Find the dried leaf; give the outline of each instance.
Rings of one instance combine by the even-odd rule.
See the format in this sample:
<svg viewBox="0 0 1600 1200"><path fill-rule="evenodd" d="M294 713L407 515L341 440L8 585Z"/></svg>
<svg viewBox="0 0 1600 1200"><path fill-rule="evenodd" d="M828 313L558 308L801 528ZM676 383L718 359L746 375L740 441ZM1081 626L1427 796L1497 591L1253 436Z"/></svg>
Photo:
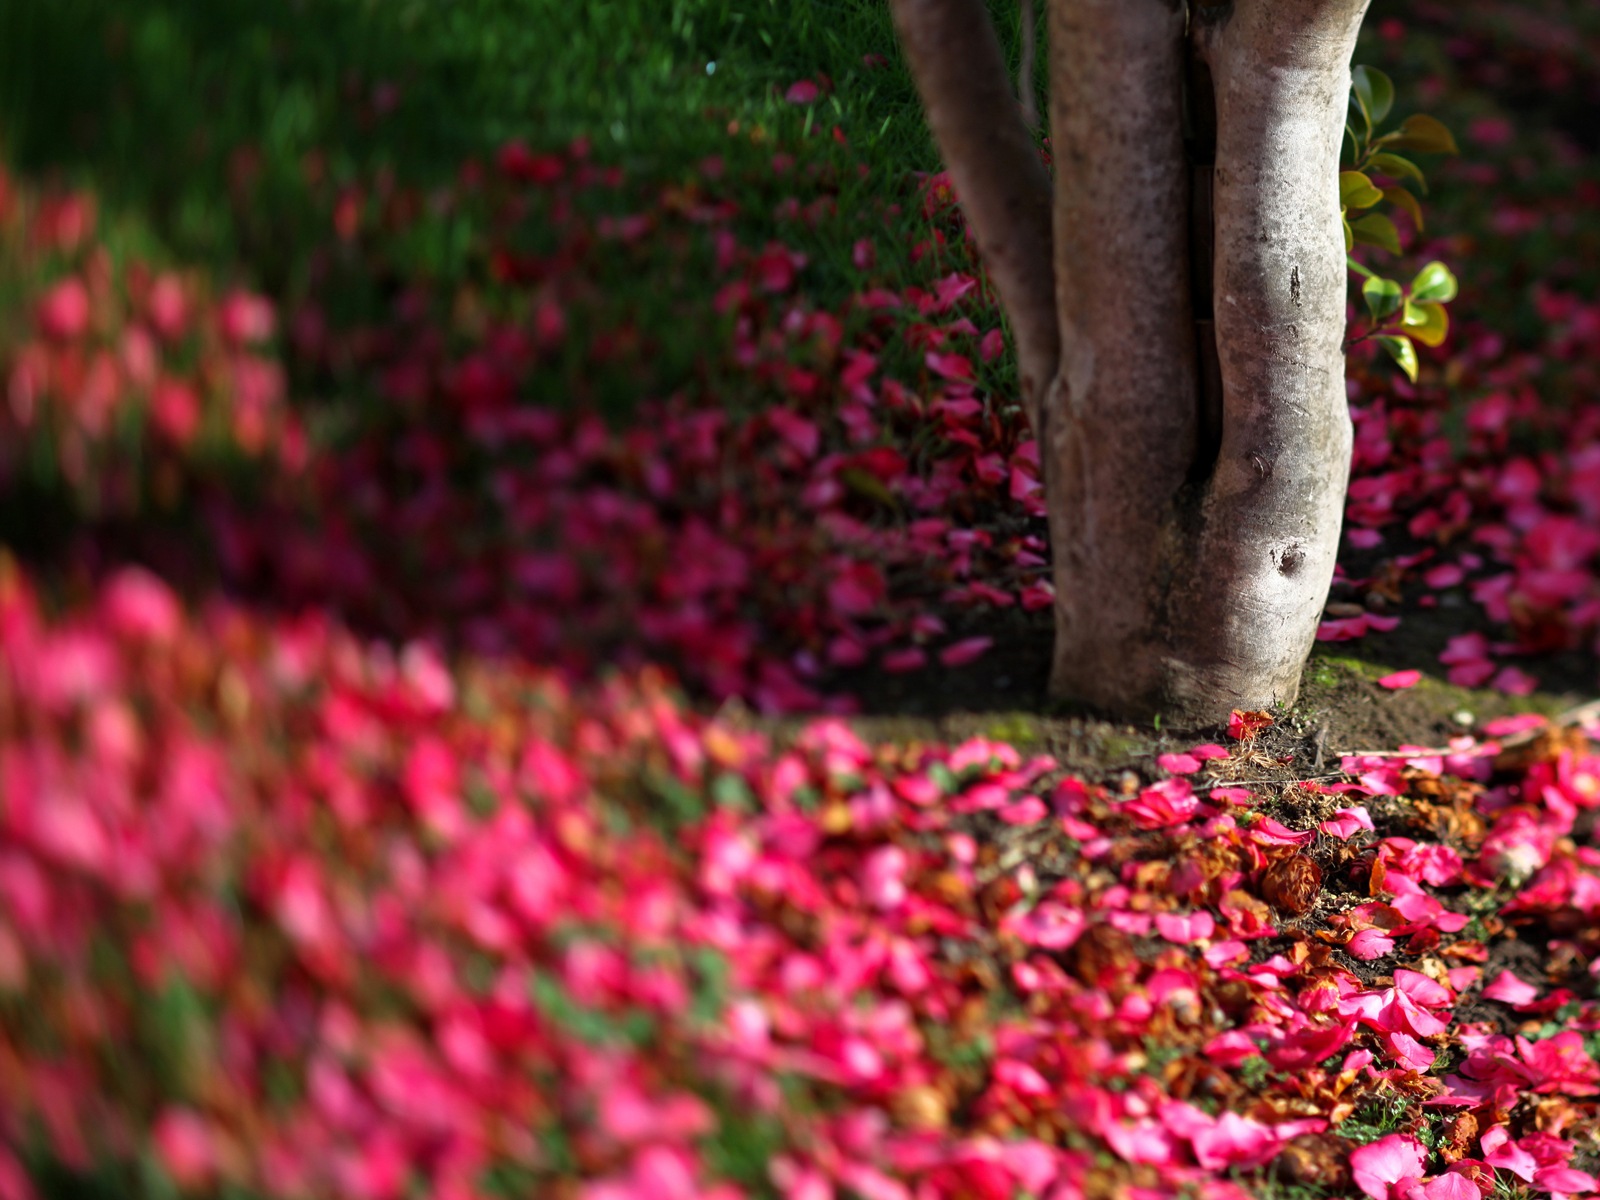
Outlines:
<svg viewBox="0 0 1600 1200"><path fill-rule="evenodd" d="M1261 881L1261 895L1280 911L1299 916L1311 911L1320 895L1323 877L1321 868L1315 861L1303 853L1293 853L1268 867Z"/></svg>

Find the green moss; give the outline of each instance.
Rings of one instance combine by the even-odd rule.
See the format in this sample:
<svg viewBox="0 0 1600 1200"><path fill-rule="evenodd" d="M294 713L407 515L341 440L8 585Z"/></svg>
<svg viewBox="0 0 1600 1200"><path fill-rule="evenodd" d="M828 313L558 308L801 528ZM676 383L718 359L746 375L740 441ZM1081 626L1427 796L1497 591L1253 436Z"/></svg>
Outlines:
<svg viewBox="0 0 1600 1200"><path fill-rule="evenodd" d="M1025 752L1044 748L1048 743L1048 731L1042 719L1036 714L1013 712L994 715L983 731L983 736L991 740L1007 742Z"/></svg>

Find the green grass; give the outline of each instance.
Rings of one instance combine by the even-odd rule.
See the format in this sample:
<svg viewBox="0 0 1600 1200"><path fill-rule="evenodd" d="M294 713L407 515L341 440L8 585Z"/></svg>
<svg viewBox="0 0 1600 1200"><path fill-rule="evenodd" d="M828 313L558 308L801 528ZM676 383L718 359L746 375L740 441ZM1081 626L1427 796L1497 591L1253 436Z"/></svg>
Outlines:
<svg viewBox="0 0 1600 1200"><path fill-rule="evenodd" d="M663 188L700 175L706 159L723 161L717 194L739 206L735 230L746 246L779 237L809 258L802 289L817 307L833 308L867 282L851 260L855 240L872 235L879 255L870 282L895 287L928 271L913 268L902 248L927 235L915 206L886 214L884 206L911 196L913 174L938 166L882 0L117 0L12 0L0 6L0 158L25 176L92 188L120 244L265 290L289 309L311 294L341 329L384 318L393 280L429 280L438 296L485 283L483 215L429 211L403 235L365 242L339 275L314 277L312 262L331 242L330 193L348 184L370 191L385 177L428 197L514 138L543 151L588 138L593 161L623 168L624 187L579 201L618 214L652 207ZM771 395L741 396L739 380L706 377L726 352L727 332L709 307L713 286L704 238L685 255L651 244L632 254L600 247L582 267L600 301L579 323L644 332L644 369L595 374L587 361L567 363L541 391L626 418L641 398L708 386L730 407L771 404ZM837 209L814 225L778 219L775 209L791 195L805 203L822 191L813 175L830 179ZM371 380L296 375L297 396L361 394ZM814 104L790 104L783 95L794 81L831 80ZM992 0L1003 40L1016 52L1015 0ZM779 152L795 162L783 175L772 168ZM530 240L542 231L537 211L525 225ZM1009 363L990 368L1003 386Z"/></svg>
<svg viewBox="0 0 1600 1200"><path fill-rule="evenodd" d="M306 157L320 155L335 180L391 168L401 180L426 184L451 178L461 163L516 137L547 147L586 135L600 158L646 178L675 179L707 155L729 152L729 123L782 138L808 124L842 128L857 156L888 176L936 163L908 77L898 59L886 5L876 0L420 0L88 0L12 0L0 8L0 145L20 170L93 185L111 204L137 211L182 255L266 276L299 244ZM823 73L835 84L812 106L789 105L782 96L791 82ZM260 201L243 211L229 199L248 157L260 178ZM1014 46L1017 6L996 0L996 13ZM875 69L862 62L871 53L888 59Z"/></svg>

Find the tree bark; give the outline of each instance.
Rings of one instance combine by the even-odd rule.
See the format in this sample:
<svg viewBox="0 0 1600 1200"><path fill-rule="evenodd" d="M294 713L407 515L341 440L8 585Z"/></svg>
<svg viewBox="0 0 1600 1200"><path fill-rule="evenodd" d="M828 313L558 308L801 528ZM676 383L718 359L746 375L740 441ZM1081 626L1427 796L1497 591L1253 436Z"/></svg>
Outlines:
<svg viewBox="0 0 1600 1200"><path fill-rule="evenodd" d="M1052 237L1011 219L1019 142L1005 135L1007 169L982 143L997 102L974 99L974 57L1000 57L971 53L983 0L896 0L896 16L939 144L1005 304L1025 293L1030 327L1039 320L1038 294L1011 281L1018 261L1053 254L1058 366L1041 403L1028 407L1041 446L1057 592L1052 691L1122 717L1163 716L1188 726L1219 722L1232 710L1293 701L1331 579L1349 468L1351 433L1343 383L1345 269L1338 200L1338 158L1349 88L1349 59L1368 0L1252 0L1186 5L1179 0L1051 0L1051 126L1056 175ZM1020 354L1042 363L1041 336L1024 341L1015 311Z"/></svg>

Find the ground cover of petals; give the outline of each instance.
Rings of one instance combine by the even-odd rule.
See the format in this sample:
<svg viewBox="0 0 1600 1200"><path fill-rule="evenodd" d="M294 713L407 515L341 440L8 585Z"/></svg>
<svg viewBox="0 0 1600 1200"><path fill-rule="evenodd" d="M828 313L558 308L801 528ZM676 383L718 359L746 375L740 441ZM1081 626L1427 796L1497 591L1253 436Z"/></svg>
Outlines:
<svg viewBox="0 0 1600 1200"><path fill-rule="evenodd" d="M1573 1161L1600 1121L1600 1011L1588 997L1600 941L1600 853L1578 842L1600 804L1600 763L1579 731L1550 729L1513 747L1463 737L1446 753L1345 761L1345 780L1263 797L1221 783L1250 740L1203 747L1159 781L1114 792L996 742L870 747L834 718L811 722L786 742L689 712L651 672L583 690L551 671L442 661L425 647L367 645L324 618L270 621L221 603L189 613L159 579L127 568L72 612L46 613L20 567L0 573L1 978L2 1194L26 1198L28 1154L114 1180L138 1160L180 1189L256 1195L690 1197L1242 1196L1265 1178L1369 1195L1590 1194L1596 1179Z"/></svg>
<svg viewBox="0 0 1600 1200"><path fill-rule="evenodd" d="M1462 280L1449 335L1410 385L1357 338L1348 365L1357 454L1339 570L1300 706L1185 739L1040 712L1052 599L1036 448L1015 404L1005 329L938 164L893 171L866 149L898 115L889 44L767 80L756 110L679 118L699 149L665 173L603 121L571 137L526 128L423 179L318 148L290 160L259 130L221 155L233 221L275 235L224 268L172 250L112 193L0 166L0 1200L78 1196L882 1200L1580 1196L1600 1191L1600 870L1595 641L1600 634L1600 315L1593 14L1557 0L1451 9L1421 0L1372 17L1360 52L1456 128L1464 153L1434 173L1426 232L1399 221L1405 261L1447 260ZM356 137L404 118L421 82L403 73L338 83Z"/></svg>
<svg viewBox="0 0 1600 1200"><path fill-rule="evenodd" d="M177 582L258 593L276 605L322 605L376 633L593 669L597 663L669 663L698 692L776 713L859 708L861 680L974 663L994 644L995 614L1021 614L1012 704L1031 701L1048 642L1051 595L1037 449L1015 402L999 312L974 262L946 177L891 181L860 198L872 165L851 159L846 135L820 125L734 176L714 154L668 184L599 163L587 138L538 152L514 142L426 194L383 175L338 186L305 166L326 234L308 253L308 286L279 306L180 269L108 253L94 196L9 184L0 195L0 237L28 280L31 320L10 340L1 473L93 518L48 552L97 567L136 552ZM1320 639L1333 646L1371 637L1451 683L1526 696L1546 678L1558 689L1589 688L1600 613L1600 412L1586 403L1600 330L1595 302L1563 288L1559 271L1533 284L1535 343L1517 351L1479 314L1493 300L1488 269L1467 273L1459 323L1415 387L1356 345L1349 384L1357 445L1344 560ZM1521 155L1502 168L1487 153L1455 171L1477 187L1535 167L1573 174L1571 144L1552 135L1504 144ZM835 240L854 229L847 264L830 264L830 286L810 287L809 231L826 221ZM655 278L674 301L670 317L615 297L617 278ZM454 274L426 265L440 212L467 241ZM1432 242L1408 227L1402 238L1413 259L1449 258L1473 243L1459 228ZM663 375L682 325L712 332L692 363ZM1535 230L1510 202L1495 215L1496 231L1531 237ZM1545 207L1593 202L1592 173ZM1469 126L1491 150L1512 136L1491 120ZM899 220L909 243L885 244L883 227Z"/></svg>

